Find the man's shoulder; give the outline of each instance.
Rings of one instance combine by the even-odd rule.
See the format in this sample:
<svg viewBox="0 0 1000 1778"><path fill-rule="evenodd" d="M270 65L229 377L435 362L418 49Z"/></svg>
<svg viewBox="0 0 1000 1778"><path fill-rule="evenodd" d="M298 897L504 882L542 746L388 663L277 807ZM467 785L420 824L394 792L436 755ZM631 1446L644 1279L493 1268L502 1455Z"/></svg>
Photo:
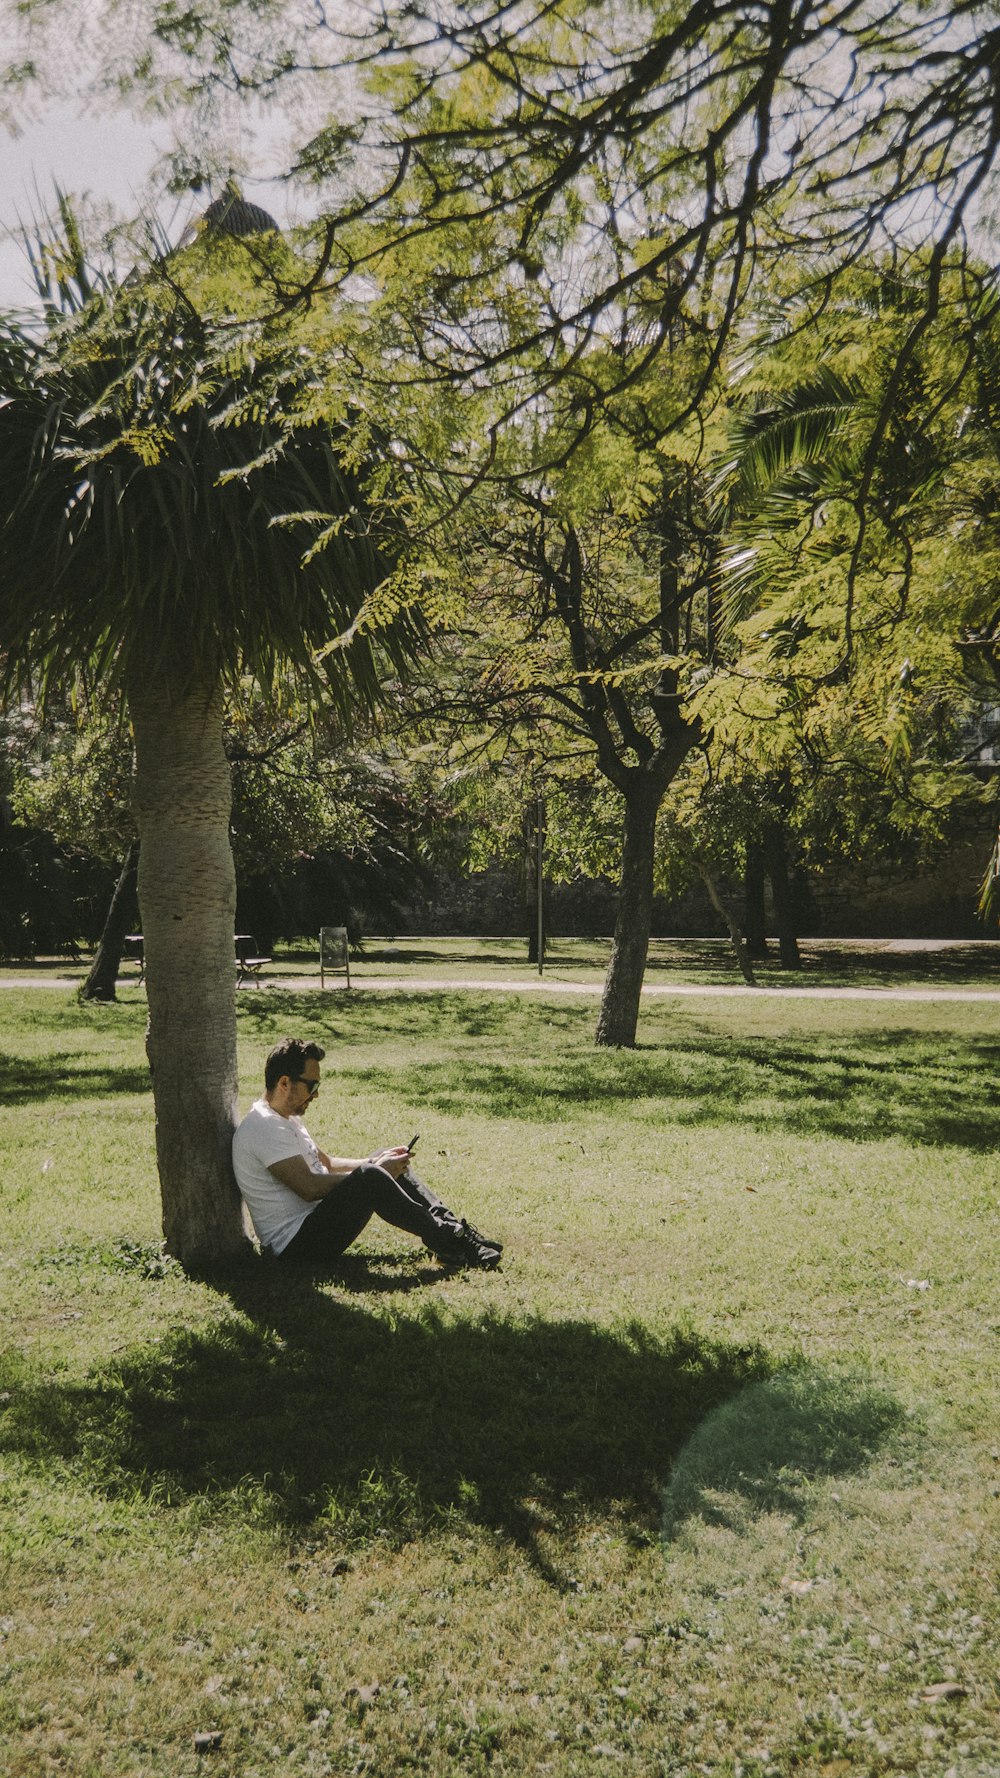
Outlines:
<svg viewBox="0 0 1000 1778"><path fill-rule="evenodd" d="M270 1146L275 1140L287 1142L289 1120L280 1116L262 1097L254 1103L237 1126L233 1136L234 1148L252 1151L260 1143Z"/></svg>
<svg viewBox="0 0 1000 1778"><path fill-rule="evenodd" d="M254 1127L258 1127L277 1115L267 1103L264 1098L256 1100L237 1125L236 1134L239 1135L244 1132L249 1133Z"/></svg>

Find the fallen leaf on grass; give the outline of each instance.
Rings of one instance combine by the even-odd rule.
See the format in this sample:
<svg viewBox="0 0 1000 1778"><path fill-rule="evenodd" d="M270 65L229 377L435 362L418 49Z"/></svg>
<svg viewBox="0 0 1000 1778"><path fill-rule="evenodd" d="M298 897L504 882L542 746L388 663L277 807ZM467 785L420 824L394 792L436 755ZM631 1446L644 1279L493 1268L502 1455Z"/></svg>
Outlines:
<svg viewBox="0 0 1000 1778"><path fill-rule="evenodd" d="M946 1700L956 1700L967 1696L967 1689L959 1683L953 1682L940 1682L927 1686L920 1695L923 1701L934 1702Z"/></svg>

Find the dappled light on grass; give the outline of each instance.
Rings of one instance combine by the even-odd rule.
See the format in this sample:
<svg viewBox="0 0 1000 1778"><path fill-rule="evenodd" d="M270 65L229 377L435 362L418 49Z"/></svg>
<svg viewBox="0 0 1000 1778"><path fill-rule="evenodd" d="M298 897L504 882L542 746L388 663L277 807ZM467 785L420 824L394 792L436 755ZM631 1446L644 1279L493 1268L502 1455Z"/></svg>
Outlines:
<svg viewBox="0 0 1000 1778"><path fill-rule="evenodd" d="M482 1115L557 1123L629 1102L639 1117L685 1126L738 1124L760 1129L878 1141L897 1136L919 1143L948 1144L991 1152L1000 1141L1000 1105L992 1086L1000 1071L1000 1043L985 1040L957 1042L948 1058L916 1032L813 1041L774 1036L759 1040L705 1036L651 1044L636 1052L507 1060L465 1058L460 1070L445 1062L366 1073L369 1085L445 1114L472 1100Z"/></svg>
<svg viewBox="0 0 1000 1778"><path fill-rule="evenodd" d="M778 1513L800 1522L806 1515L811 1488L822 1479L859 1474L907 1425L907 1412L887 1387L848 1373L802 1367L783 1371L751 1385L713 1410L700 1424L674 1464L664 1496L663 1531L668 1539L678 1536L688 1520L698 1519L740 1532L759 1514Z"/></svg>
<svg viewBox="0 0 1000 1778"><path fill-rule="evenodd" d="M993 1086L1000 1073L1000 1038L956 1030L943 1045L938 1030L896 1016L888 1028L877 1008L822 1013L742 1007L706 1014L686 1007L644 1012L636 1050L595 1051L592 1009L563 1003L523 1004L444 991L433 994L326 998L306 995L244 996L239 1009L244 1026L259 1033L261 1052L285 1030L304 1029L328 1045L328 1065L348 1092L353 1080L390 1098L448 1116L472 1109L481 1116L556 1124L590 1113L621 1115L624 1109L645 1121L694 1127L737 1125L802 1136L837 1136L866 1142L896 1137L916 1143L953 1145L990 1153L1000 1142L1000 1103ZM401 1061L396 1047L410 1034L415 1042L433 1029L436 1053Z"/></svg>
<svg viewBox="0 0 1000 1778"><path fill-rule="evenodd" d="M0 1370L0 1503L10 1525L0 1635L11 1680L0 1708L0 1768L18 1778L56 1769L115 1778L194 1772L194 1733L224 1732L210 1763L219 1778L337 1774L560 1778L603 1768L674 1778L901 1774L994 1778L996 1397L987 1344L995 1334L996 1008L781 1001L656 1002L642 1017L639 1050L595 1053L592 1005L544 997L242 992L241 1103L258 1093L264 1056L277 1037L298 1030L327 1044L323 1091L309 1122L325 1146L420 1135L430 1183L507 1243L502 1272L445 1277L406 1238L375 1226L333 1270L293 1275L257 1261L214 1288L161 1258L141 1004L88 1009L52 994L2 996L2 1049L14 1062L0 1135L0 1289L11 1355ZM957 1702L924 1697L955 1674L965 1695Z"/></svg>
<svg viewBox="0 0 1000 1778"><path fill-rule="evenodd" d="M54 1052L47 1060L44 1073L40 1073L37 1065L8 1054L0 1054L0 1094L7 1105L42 1103L57 1093L63 1098L84 1099L151 1092L151 1080L148 1066L132 1063L89 1063L76 1052Z"/></svg>

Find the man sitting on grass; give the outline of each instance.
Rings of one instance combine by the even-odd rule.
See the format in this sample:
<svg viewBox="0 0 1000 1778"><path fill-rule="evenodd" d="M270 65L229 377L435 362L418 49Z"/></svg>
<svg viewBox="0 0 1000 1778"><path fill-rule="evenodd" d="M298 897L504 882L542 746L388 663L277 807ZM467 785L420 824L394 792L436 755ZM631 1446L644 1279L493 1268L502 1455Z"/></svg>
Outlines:
<svg viewBox="0 0 1000 1778"><path fill-rule="evenodd" d="M342 1254L374 1215L417 1236L442 1264L492 1270L499 1265L502 1247L453 1214L413 1173L408 1147L386 1148L366 1158L332 1158L318 1149L300 1119L318 1092L324 1050L318 1043L285 1038L271 1050L265 1065L265 1092L239 1124L232 1141L235 1176L262 1245L284 1261L326 1262Z"/></svg>

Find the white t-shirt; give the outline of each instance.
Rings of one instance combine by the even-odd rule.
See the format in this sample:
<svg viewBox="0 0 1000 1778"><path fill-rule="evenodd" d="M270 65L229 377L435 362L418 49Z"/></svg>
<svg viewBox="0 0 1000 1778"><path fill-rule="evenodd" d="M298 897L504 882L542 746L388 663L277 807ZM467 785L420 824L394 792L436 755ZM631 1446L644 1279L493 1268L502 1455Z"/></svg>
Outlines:
<svg viewBox="0 0 1000 1778"><path fill-rule="evenodd" d="M261 1244L279 1255L299 1230L308 1215L318 1207L319 1200L307 1201L277 1179L269 1170L272 1164L301 1154L313 1172L325 1172L315 1144L299 1117L283 1117L262 1098L255 1102L234 1133L232 1145L234 1172Z"/></svg>

